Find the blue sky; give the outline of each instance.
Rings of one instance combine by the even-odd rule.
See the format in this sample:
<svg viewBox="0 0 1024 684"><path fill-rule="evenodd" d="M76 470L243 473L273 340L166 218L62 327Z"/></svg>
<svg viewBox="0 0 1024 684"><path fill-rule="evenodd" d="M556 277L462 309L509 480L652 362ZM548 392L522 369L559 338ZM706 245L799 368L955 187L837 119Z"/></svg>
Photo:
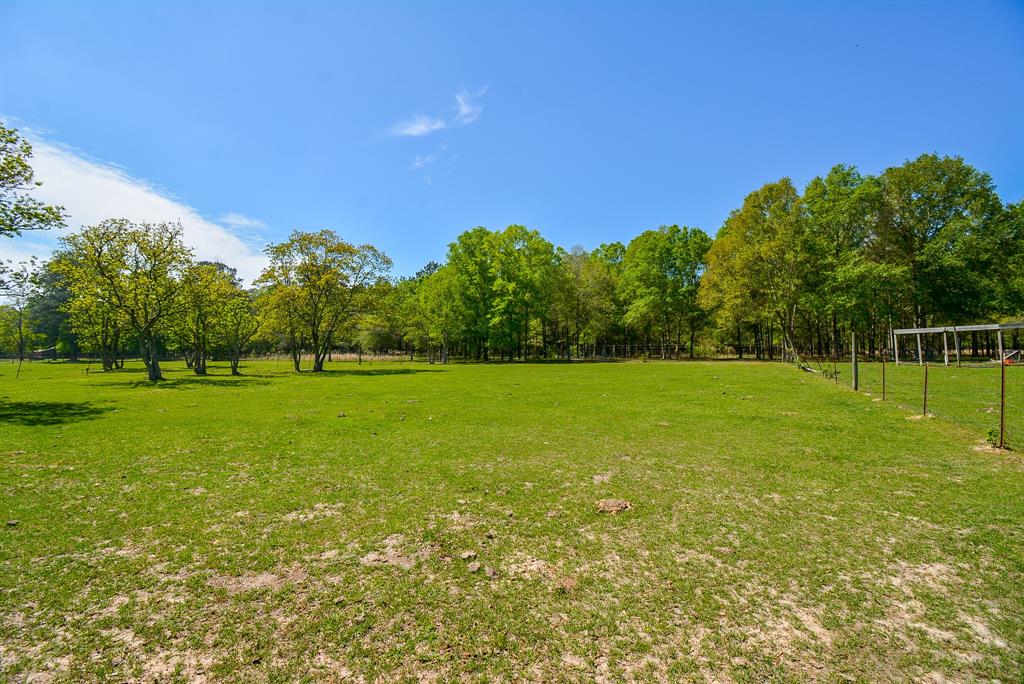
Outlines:
<svg viewBox="0 0 1024 684"><path fill-rule="evenodd" d="M699 226L712 234L749 191L784 175L801 184L840 161L874 173L924 152L958 154L992 175L1005 202L1024 199L1024 4L999 3L473 4L181 3L0 3L0 117L26 130L37 143L44 196L69 206L74 224L135 212L161 219L179 213L198 252L244 261L243 270L258 269L260 246L298 229L333 228L351 242L373 242L392 256L401 275L444 256L448 242L469 227L525 224L565 247L628 239L643 230L670 223ZM9 255L48 247L54 236L29 235L0 245Z"/></svg>

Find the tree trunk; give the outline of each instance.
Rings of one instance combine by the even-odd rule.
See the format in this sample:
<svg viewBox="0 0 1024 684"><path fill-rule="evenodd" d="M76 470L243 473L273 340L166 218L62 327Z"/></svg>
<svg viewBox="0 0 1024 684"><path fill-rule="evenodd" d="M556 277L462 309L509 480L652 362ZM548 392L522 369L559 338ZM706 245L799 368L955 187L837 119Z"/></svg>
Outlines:
<svg viewBox="0 0 1024 684"><path fill-rule="evenodd" d="M154 381L163 380L157 355L155 341L151 338L145 339L140 335L140 348L147 371L147 376L150 381Z"/></svg>

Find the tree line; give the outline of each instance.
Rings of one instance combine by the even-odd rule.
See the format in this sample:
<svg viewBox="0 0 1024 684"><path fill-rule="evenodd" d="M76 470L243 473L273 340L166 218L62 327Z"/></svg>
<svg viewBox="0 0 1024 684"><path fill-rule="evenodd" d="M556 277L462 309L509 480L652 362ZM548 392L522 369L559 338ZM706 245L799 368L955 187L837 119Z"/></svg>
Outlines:
<svg viewBox="0 0 1024 684"><path fill-rule="evenodd" d="M2 276L7 301L0 309L0 346L20 356L43 346L67 357L91 355L107 370L119 368L127 355L142 357L150 379L161 378L160 359L182 356L196 374L206 374L209 359L224 359L237 374L242 358L255 353L287 354L296 370L322 371L331 354L343 350L398 351L442 363L454 358L485 360L565 359L646 353L675 358L726 353L768 358L828 357L843 353L850 331L862 335L871 354L889 346L892 327L954 324L1019 317L1024 311L1024 205L1002 203L989 176L956 157L924 155L872 177L843 164L810 181L801 193L787 177L751 192L712 238L699 228L672 225L642 232L627 243L613 242L593 249L556 247L537 231L516 224L499 231L476 226L451 242L444 264L430 262L412 277L392 277L392 261L373 245L353 245L331 230L293 232L287 240L266 247L268 264L258 279L245 287L229 265L195 260L176 224L108 220L67 236L48 262L7 266ZM0 188L0 234L62 224L63 209L36 204L24 190L31 185L30 148L16 137L0 150L21 175L18 187ZM972 337L973 352L987 340Z"/></svg>

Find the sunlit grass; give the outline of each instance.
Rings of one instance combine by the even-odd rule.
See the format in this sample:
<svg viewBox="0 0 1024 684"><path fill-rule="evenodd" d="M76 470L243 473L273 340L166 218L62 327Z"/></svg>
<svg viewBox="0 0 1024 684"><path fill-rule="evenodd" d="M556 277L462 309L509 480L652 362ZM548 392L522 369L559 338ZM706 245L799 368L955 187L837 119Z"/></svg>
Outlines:
<svg viewBox="0 0 1024 684"><path fill-rule="evenodd" d="M890 367L892 402L875 402L873 368L861 366L868 397L786 365L748 363L647 363L518 365L334 364L326 375L290 374L285 363L248 363L241 379L214 365L203 380L170 363L167 381L152 387L138 367L105 376L77 364L30 364L15 381L13 367L0 365L0 480L4 526L0 533L0 680L44 673L59 681L146 679L309 680L373 679L646 680L914 680L937 674L954 679L1015 681L1024 663L1024 468L1019 454L977 450L992 414L947 421L938 389L955 376L936 373L935 420L910 420L915 369ZM599 499L626 499L633 507L616 515L598 513Z"/></svg>

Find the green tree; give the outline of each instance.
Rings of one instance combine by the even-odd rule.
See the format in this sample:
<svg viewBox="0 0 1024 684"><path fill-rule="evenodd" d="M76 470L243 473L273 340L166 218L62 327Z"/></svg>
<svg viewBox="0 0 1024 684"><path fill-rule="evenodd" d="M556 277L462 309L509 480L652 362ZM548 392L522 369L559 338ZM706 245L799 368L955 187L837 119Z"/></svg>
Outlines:
<svg viewBox="0 0 1024 684"><path fill-rule="evenodd" d="M181 313L172 320L174 334L188 354L188 365L196 375L206 375L208 358L220 332L219 327L229 300L239 287L231 270L219 263L202 262L186 266L181 277Z"/></svg>
<svg viewBox="0 0 1024 684"><path fill-rule="evenodd" d="M929 323L954 323L984 315L994 309L996 291L989 277L1005 243L1003 207L989 175L973 168L961 158L925 154L900 166L887 169L881 176L881 200L879 221L868 251L874 261L906 268L909 287L906 298L909 320L918 325Z"/></svg>
<svg viewBox="0 0 1024 684"><path fill-rule="evenodd" d="M85 229L79 233L62 238L64 251L57 263L60 273L66 277L75 302L71 310L84 309L83 315L94 325L99 321L110 323L122 316L134 334L150 381L162 379L159 361L159 338L172 318L181 312L182 303L180 277L191 262L191 252L181 243L181 225L168 223L133 223L125 219L111 219Z"/></svg>
<svg viewBox="0 0 1024 684"><path fill-rule="evenodd" d="M35 180L33 170L29 162L32 156L32 148L29 142L21 137L15 129L6 127L0 121L0 237L10 237L18 235L25 230L39 230L65 226L65 215L63 207L47 205L32 197L30 192L42 183Z"/></svg>
<svg viewBox="0 0 1024 684"><path fill-rule="evenodd" d="M689 332L691 356L697 331L704 325L707 315L697 299L700 280L704 271L711 240L704 232L696 228L673 226L664 226L656 230L642 233L631 241L624 254L622 274L620 282L620 295L626 304L625 321L628 325L645 330L647 335L654 330L660 339L663 357L667 355L667 347L674 339L676 355L684 332Z"/></svg>
<svg viewBox="0 0 1024 684"><path fill-rule="evenodd" d="M457 281L456 289L462 321L462 335L477 359L488 360L492 310L495 297L495 275L493 266L495 247L494 233L483 227L476 227L459 235L455 242L449 245L448 262L453 278Z"/></svg>
<svg viewBox="0 0 1024 684"><path fill-rule="evenodd" d="M56 348L57 353L76 360L79 352L79 340L71 325L70 316L66 309L68 302L72 296L64 281L63 276L56 271L52 261L42 265L37 274L37 289L28 301L34 331L44 336L44 346Z"/></svg>
<svg viewBox="0 0 1024 684"><path fill-rule="evenodd" d="M553 246L536 231L517 225L513 225L493 235L494 247L492 253L493 297L490 315L490 338L506 352L510 361L518 355L525 358L530 340L530 325L532 317L543 319L547 316L552 294L549 285L555 280L557 261Z"/></svg>
<svg viewBox="0 0 1024 684"><path fill-rule="evenodd" d="M20 262L16 265L10 263L6 269L7 277L0 291L8 303L4 308L4 317L5 337L8 341L6 346L13 350L20 363L23 360L38 337L33 331L29 303L38 290L37 285L38 264L33 260Z"/></svg>
<svg viewBox="0 0 1024 684"><path fill-rule="evenodd" d="M226 299L222 302L219 317L219 342L225 350L230 363L231 375L236 376L241 374L239 368L242 357L251 351L259 335L264 329L266 321L265 310L259 306L256 295L239 287L237 283L233 283Z"/></svg>
<svg viewBox="0 0 1024 684"><path fill-rule="evenodd" d="M308 344L314 356L313 372L322 372L329 351L337 340L362 317L373 311L382 294L382 282L391 265L390 259L371 245L354 246L338 237L333 231L325 230L314 233L295 231L286 242L268 246L265 251L270 258L270 265L264 270L259 282L271 289L271 301L276 311L275 321L283 327L292 347L295 366L299 371L299 359L296 348L301 339Z"/></svg>
<svg viewBox="0 0 1024 684"><path fill-rule="evenodd" d="M783 332L784 354L795 354L793 341L797 310L804 292L810 268L805 215L799 195L787 177L777 182L767 184L745 198L742 208L732 212L719 232L708 254L708 266L702 284L701 301L707 306L716 310L720 322L731 327L750 321L775 325Z"/></svg>

